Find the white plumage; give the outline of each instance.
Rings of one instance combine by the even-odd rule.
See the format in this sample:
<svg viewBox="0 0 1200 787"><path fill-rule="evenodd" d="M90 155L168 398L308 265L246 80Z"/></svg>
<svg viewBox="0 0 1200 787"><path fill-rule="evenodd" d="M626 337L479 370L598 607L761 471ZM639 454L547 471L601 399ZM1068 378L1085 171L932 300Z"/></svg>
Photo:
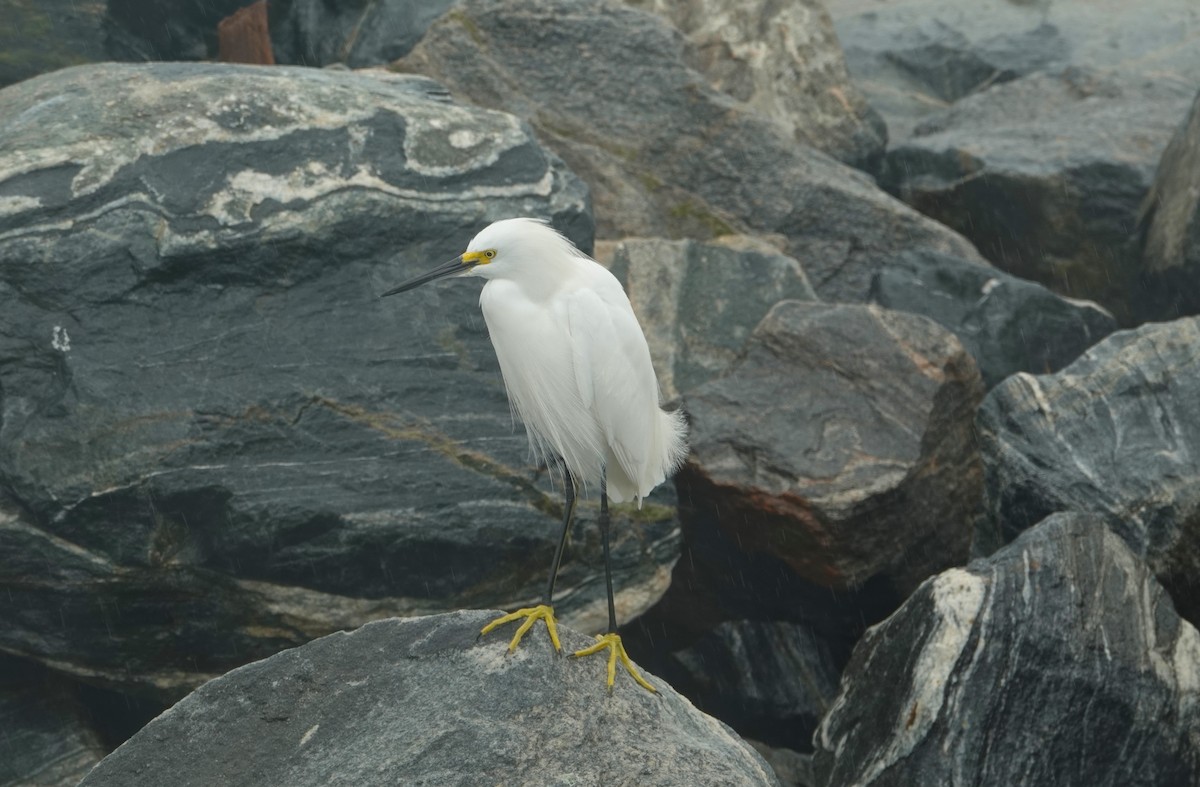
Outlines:
<svg viewBox="0 0 1200 787"><path fill-rule="evenodd" d="M678 467L686 453L682 415L661 410L658 386L646 341L622 286L606 269L577 250L570 241L541 221L519 218L495 222L476 235L462 255L383 294L393 295L448 276L476 275L488 279L479 299L512 407L525 425L534 453L551 464L560 456L573 480L567 486L562 530L542 603L501 616L481 629L482 636L502 625L522 621L508 647L511 653L536 620L544 620L554 649L561 651L553 607L553 594L575 508L575 484L607 483L607 496L601 491L598 522L604 556L609 628L593 646L575 652L576 658L608 651L607 686L611 692L618 661L643 689L656 690L637 672L624 649L617 627L612 577L607 497L617 502L643 498Z"/></svg>
<svg viewBox="0 0 1200 787"><path fill-rule="evenodd" d="M542 222L521 217L492 223L471 241L464 258L481 260L465 274L488 278L479 301L499 361L510 402L527 430L533 451L546 462L559 455L574 478L585 485L598 482L607 468L608 495L614 501L640 500L675 470L686 454L685 428L680 412L665 413L660 407L658 386L646 341L622 286L609 271L577 250L569 240Z"/></svg>

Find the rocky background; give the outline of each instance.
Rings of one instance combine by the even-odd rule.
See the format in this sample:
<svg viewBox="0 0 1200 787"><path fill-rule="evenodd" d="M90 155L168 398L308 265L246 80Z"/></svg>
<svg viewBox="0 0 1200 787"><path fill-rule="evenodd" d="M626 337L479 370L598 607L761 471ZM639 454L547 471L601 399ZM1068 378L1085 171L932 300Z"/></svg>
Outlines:
<svg viewBox="0 0 1200 787"><path fill-rule="evenodd" d="M553 782L572 752L523 755L500 743L522 733L629 753L588 758L575 783L868 785L1200 785L1200 226L1200 6L1192 0L629 0L274 0L256 9L272 65L232 64L219 29L247 0L0 0L0 784L72 785L155 716L218 675L90 775L88 784L146 783L154 767L185 783L264 783L309 745L289 783L470 782L492 773L463 767L462 751L483 752L514 780ZM513 425L471 282L421 289L394 303L374 296L411 273L457 253L482 225L514 214L546 217L623 279L652 346L665 396L689 415L691 457L643 508L616 507L618 612L630 653L665 691L660 701L623 681L607 705L598 671L586 679L536 646L506 662L501 643L470 641L479 613L387 622L469 608L512 608L538 598L555 543L561 498ZM582 503L558 592L564 625L592 634L606 621L594 500ZM382 621L232 672L235 668L372 621ZM179 748L179 740L234 753L222 760Z"/></svg>

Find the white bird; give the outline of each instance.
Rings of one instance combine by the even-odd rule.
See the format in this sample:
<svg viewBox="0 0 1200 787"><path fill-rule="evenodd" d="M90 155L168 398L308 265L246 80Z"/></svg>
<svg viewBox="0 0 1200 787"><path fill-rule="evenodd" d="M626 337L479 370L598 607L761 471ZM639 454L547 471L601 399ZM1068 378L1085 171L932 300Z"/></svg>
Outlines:
<svg viewBox="0 0 1200 787"><path fill-rule="evenodd" d="M609 555L609 496L616 502L642 499L676 470L687 453L682 413L661 410L659 390L647 343L625 292L615 277L546 223L526 217L496 221L474 237L463 254L384 293L390 296L447 276L477 276L487 279L479 300L512 407L525 426L535 458L563 467L565 494L563 529L542 604L500 617L481 630L483 635L503 624L524 619L508 647L511 653L538 618L545 621L555 650L561 652L553 611L553 590L573 516L577 486L598 483L600 491L600 528L604 553L610 628L594 646L575 652L576 658L608 649L607 686L612 689L617 658L638 684L655 691L632 667L617 631Z"/></svg>

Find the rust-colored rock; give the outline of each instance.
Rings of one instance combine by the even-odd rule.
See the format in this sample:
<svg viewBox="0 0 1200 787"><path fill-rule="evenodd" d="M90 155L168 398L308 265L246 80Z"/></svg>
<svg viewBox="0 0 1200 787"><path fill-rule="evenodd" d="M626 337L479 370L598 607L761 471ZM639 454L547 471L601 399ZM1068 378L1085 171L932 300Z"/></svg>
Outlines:
<svg viewBox="0 0 1200 787"><path fill-rule="evenodd" d="M275 61L273 56L268 23L268 0L259 0L253 4L240 9L222 20L218 25L219 52L218 59L223 62L266 65L274 65Z"/></svg>

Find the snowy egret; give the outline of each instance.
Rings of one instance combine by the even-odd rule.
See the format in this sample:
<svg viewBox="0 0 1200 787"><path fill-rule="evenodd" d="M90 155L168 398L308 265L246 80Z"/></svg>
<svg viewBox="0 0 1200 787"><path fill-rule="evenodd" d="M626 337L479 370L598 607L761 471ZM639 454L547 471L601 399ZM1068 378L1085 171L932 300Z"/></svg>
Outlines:
<svg viewBox="0 0 1200 787"><path fill-rule="evenodd" d="M681 413L663 411L647 343L622 286L608 270L578 250L568 239L543 222L527 217L494 222L474 237L463 254L382 294L393 295L448 276L477 276L487 279L479 300L511 404L525 427L535 457L563 468L565 500L562 530L542 604L502 616L483 628L481 635L505 624L523 619L508 647L511 653L538 619L544 621L555 650L561 653L553 609L553 592L580 487L599 482L600 526L605 567L609 624L594 646L573 653L576 658L608 650L607 685L611 692L617 659L641 687L655 691L633 668L617 632L610 561L608 497L617 502L640 500L675 471L686 455L685 428Z"/></svg>

